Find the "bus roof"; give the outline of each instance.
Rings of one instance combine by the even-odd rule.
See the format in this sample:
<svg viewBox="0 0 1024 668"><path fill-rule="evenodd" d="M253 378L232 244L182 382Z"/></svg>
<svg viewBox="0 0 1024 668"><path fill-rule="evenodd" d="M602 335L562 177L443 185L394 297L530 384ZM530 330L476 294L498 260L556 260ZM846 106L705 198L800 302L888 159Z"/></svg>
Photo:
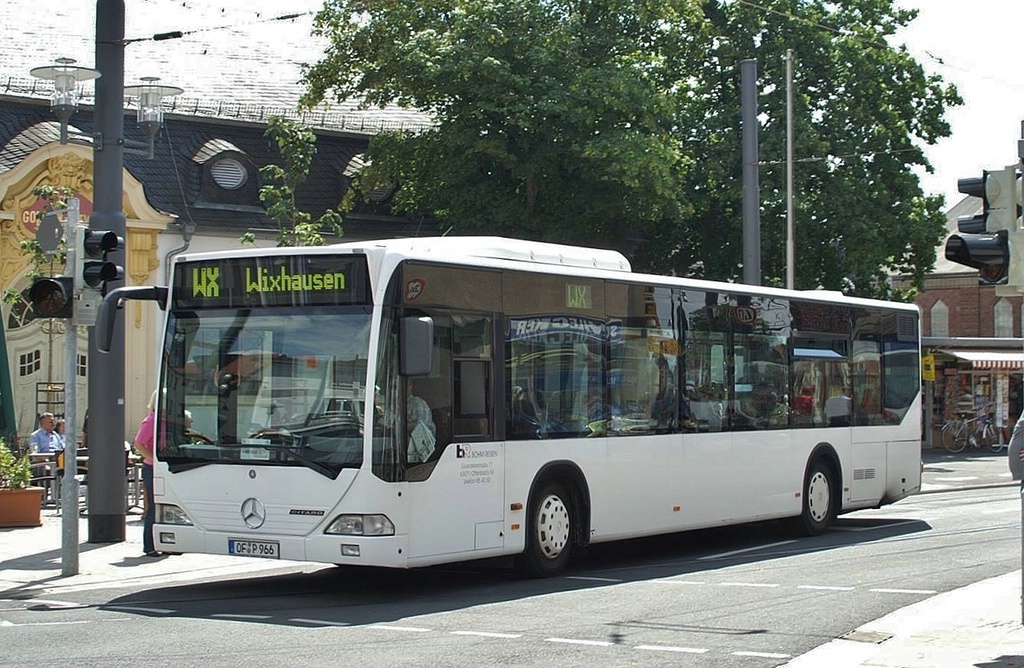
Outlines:
<svg viewBox="0 0 1024 668"><path fill-rule="evenodd" d="M690 288L803 299L833 303L844 302L850 305L885 305L892 308L920 312L915 304L854 297L832 290L788 290L781 288L662 275L633 273L629 260L617 251L492 236L434 237L402 238L353 241L314 247L253 247L234 250L183 254L175 258L175 262L211 258L248 257L266 255L318 254L336 252L386 252L457 264L472 264L473 259L494 261L498 264L519 263L535 266L537 271L550 272L562 267L589 270L603 271L629 275L633 279L646 282L656 281Z"/></svg>
<svg viewBox="0 0 1024 668"><path fill-rule="evenodd" d="M580 268L587 268L626 272L631 272L631 266L627 258L617 251L490 236L459 236L455 237L437 237L405 238L343 244L338 246L385 246L390 250L418 253L435 254L439 257L461 256L473 258L504 260Z"/></svg>

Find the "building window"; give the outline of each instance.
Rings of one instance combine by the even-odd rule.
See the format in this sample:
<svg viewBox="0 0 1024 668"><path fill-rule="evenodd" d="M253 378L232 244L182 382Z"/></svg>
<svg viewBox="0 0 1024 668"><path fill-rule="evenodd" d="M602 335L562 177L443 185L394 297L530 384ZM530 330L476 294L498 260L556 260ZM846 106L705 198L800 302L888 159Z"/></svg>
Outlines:
<svg viewBox="0 0 1024 668"><path fill-rule="evenodd" d="M937 300L929 312L931 324L931 336L938 337L946 337L950 336L949 329L949 309L942 300Z"/></svg>
<svg viewBox="0 0 1024 668"><path fill-rule="evenodd" d="M87 357L84 355L77 355L77 375L80 377L87 377Z"/></svg>
<svg viewBox="0 0 1024 668"><path fill-rule="evenodd" d="M1008 338L1013 337L1013 306L1007 299L1001 298L996 303L994 309L994 336Z"/></svg>
<svg viewBox="0 0 1024 668"><path fill-rule="evenodd" d="M27 376L39 371L41 367L41 353L38 349L27 353L19 355L19 376Z"/></svg>

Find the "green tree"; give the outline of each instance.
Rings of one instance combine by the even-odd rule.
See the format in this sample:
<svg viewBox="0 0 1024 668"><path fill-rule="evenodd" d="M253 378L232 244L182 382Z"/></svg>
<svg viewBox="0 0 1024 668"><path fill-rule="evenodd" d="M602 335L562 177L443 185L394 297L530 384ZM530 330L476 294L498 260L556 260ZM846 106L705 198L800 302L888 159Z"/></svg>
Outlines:
<svg viewBox="0 0 1024 668"><path fill-rule="evenodd" d="M850 0L840 3L795 0L755 2L711 0L704 6L714 39L708 50L708 62L696 72L701 93L690 101L693 160L698 167L689 174L687 187L694 216L667 222L643 249L647 265L722 279L742 276L740 105L738 61L753 56L759 60L760 170L762 269L766 282L782 284L785 275L786 189L786 113L785 52L790 48L794 55L794 187L796 246L796 287L840 289L851 294L894 297L885 279L890 271L910 274L918 286L935 262L935 250L945 231L942 196L924 196L913 168L930 168L920 148L950 134L944 115L947 106L962 104L955 88L928 74L904 49L887 44L898 29L909 24L917 12L897 9L890 0Z"/></svg>
<svg viewBox="0 0 1024 668"><path fill-rule="evenodd" d="M438 124L427 133L379 135L372 143L361 185L367 192L385 183L399 183L395 207L405 213L429 212L457 232L508 234L528 238L619 246L659 220L681 216L685 210L678 187L688 162L676 129L678 103L690 86L686 64L702 58L702 20L696 0L602 0L598 2L511 2L492 0L342 0L328 3L315 24L331 41L324 59L306 71L306 103L313 106L331 93L338 99L361 98L367 105L402 104L432 113Z"/></svg>
<svg viewBox="0 0 1024 668"><path fill-rule="evenodd" d="M324 228L338 236L342 235L342 214L334 210L328 210L314 220L310 214L299 209L296 199L296 191L307 179L316 151L316 137L313 131L297 122L283 117L270 117L265 137L274 141L284 161L283 165L270 164L260 168L260 174L266 180L259 192L260 201L265 206L268 216L278 224L278 246L313 245L323 245L324 240L322 235ZM243 236L244 242L253 242L254 236L251 232Z"/></svg>
<svg viewBox="0 0 1024 668"><path fill-rule="evenodd" d="M941 198L924 196L912 168L927 165L920 146L950 134L944 108L960 102L954 89L931 76L902 49L885 42L915 14L895 7L892 0L765 0L759 3L746 0L520 0L331 0L317 17L316 30L331 42L323 59L306 70L307 106L330 97L361 100L367 105L401 104L432 113L437 125L425 134L384 134L373 140L360 186L366 192L386 183L398 185L394 207L404 213L430 213L457 233L493 233L626 250L638 269L731 280L742 276L739 61L755 56L761 64L759 107L761 130L762 266L765 282L780 283L785 275L785 50L795 51L796 128L797 288L825 287L862 295L888 295L885 273L900 270L920 280L931 267L944 224Z"/></svg>

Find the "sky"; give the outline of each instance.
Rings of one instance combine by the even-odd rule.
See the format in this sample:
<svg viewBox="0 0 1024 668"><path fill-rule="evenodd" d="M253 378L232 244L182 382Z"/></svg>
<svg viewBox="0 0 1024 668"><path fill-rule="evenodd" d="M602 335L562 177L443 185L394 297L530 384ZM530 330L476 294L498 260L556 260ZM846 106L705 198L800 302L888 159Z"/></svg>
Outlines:
<svg viewBox="0 0 1024 668"><path fill-rule="evenodd" d="M1024 119L1024 53L1021 48L1024 31L1024 0L896 0L899 7L920 9L920 14L910 27L896 36L896 41L905 43L913 56L931 73L937 74L956 85L965 103L946 112L952 131L952 136L924 149L935 170L934 174L920 174L925 193L945 194L948 208L964 197L956 189L957 178L980 176L983 169L996 169L1019 162L1017 141L1021 138L1021 123Z"/></svg>

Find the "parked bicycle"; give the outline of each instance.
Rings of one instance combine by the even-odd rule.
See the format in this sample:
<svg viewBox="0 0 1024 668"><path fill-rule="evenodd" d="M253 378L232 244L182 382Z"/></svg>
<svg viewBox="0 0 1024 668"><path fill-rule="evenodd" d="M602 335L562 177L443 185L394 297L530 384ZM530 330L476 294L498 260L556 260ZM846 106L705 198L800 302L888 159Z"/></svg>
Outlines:
<svg viewBox="0 0 1024 668"><path fill-rule="evenodd" d="M968 418L955 418L943 426L941 433L943 445L950 453L958 453L962 451L969 445L976 448L987 447L993 452L999 452L1004 446L1000 441L999 433L992 421L987 408L982 414Z"/></svg>

